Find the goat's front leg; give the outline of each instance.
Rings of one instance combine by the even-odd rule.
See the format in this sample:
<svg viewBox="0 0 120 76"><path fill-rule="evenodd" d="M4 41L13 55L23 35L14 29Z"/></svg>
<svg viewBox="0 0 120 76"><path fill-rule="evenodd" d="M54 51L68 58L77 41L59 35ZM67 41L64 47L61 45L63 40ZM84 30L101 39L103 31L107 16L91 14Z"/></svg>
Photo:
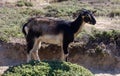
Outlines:
<svg viewBox="0 0 120 76"><path fill-rule="evenodd" d="M62 49L61 56L62 54L61 59L63 61L68 61L67 56L68 58L69 53L68 52L68 46L69 44L64 42L62 46L61 45Z"/></svg>

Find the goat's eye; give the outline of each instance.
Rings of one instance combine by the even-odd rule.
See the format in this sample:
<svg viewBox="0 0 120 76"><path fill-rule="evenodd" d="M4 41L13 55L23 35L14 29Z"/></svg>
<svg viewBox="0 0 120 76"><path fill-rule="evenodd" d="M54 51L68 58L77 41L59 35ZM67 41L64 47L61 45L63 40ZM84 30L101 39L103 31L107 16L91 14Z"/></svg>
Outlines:
<svg viewBox="0 0 120 76"><path fill-rule="evenodd" d="M86 15L86 17L89 17L89 15Z"/></svg>

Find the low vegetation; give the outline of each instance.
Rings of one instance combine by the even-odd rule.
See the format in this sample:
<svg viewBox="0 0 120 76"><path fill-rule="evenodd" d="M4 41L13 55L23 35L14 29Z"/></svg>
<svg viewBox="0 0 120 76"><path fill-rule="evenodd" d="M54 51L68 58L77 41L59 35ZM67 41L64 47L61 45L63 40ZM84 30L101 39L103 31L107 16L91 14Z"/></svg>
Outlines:
<svg viewBox="0 0 120 76"><path fill-rule="evenodd" d="M48 11L53 14L56 13L56 14L52 16L57 16L55 15L60 16L74 16L74 14L78 14L79 10L83 8L88 9L92 11L97 10L96 14L94 15L99 16L108 16L109 17L120 16L120 7L119 9L120 5L119 7L120 0L108 0L110 1L106 0L99 0L91 1L87 0L89 1L85 1L71 0L67 0L69 1L65 1L51 4L49 7L51 7L48 9L53 11ZM57 10L57 14L56 12Z"/></svg>
<svg viewBox="0 0 120 76"><path fill-rule="evenodd" d="M42 62L32 61L30 63L24 64L17 66L11 67L1 76L94 76L90 71L86 69L81 66L75 64L69 63L71 62L67 62L51 61L46 61Z"/></svg>
<svg viewBox="0 0 120 76"><path fill-rule="evenodd" d="M88 48L86 50L90 52L95 53L94 55L98 55L96 56L100 55L103 56L107 54L110 54L110 52L117 51L119 52L114 52L114 54L119 56L120 55L119 50L120 46L119 42L120 44L120 31L115 30L109 31L105 31L101 32L101 31L94 30L92 33L92 34L89 35L89 41L85 44L85 48ZM110 49L111 47L109 46L112 46L112 48L116 48L114 50Z"/></svg>
<svg viewBox="0 0 120 76"><path fill-rule="evenodd" d="M89 41L94 42L99 42L97 43L104 42L106 44L108 44L112 42L114 43L115 42L118 40L120 40L120 31L114 30L110 31L106 31L100 32L102 31L93 30L92 34L89 40ZM118 43L115 44L120 45Z"/></svg>
<svg viewBox="0 0 120 76"><path fill-rule="evenodd" d="M40 16L55 17L69 20L73 20L72 19L77 17L81 9L86 8L84 9L88 9L92 11L97 10L96 14L94 15L99 16L106 16L111 17L120 16L119 1L120 0L111 0L108 2L107 0L103 1L103 0L102 1L98 0L94 1L87 1L89 2L74 0L64 0L59 2L53 3L51 3L51 5L44 7L41 9L35 9L27 7L28 8L20 8L23 6L32 6L33 4L29 2L23 1L25 0L21 0L16 3L17 6L21 6L19 8L13 7L14 8L4 7L0 8L0 40L5 41L9 41L9 38L12 37L20 38L24 36L23 35L21 31L21 27L27 20L29 18L32 16ZM114 9L114 10L112 9L113 7Z"/></svg>
<svg viewBox="0 0 120 76"><path fill-rule="evenodd" d="M18 8L20 9L16 8L12 8L4 7L2 8L0 8L0 40L5 41L9 41L9 38L12 37L20 38L23 37L22 30L21 32L22 26L27 20L29 18L32 16L42 14L42 11L28 8Z"/></svg>
<svg viewBox="0 0 120 76"><path fill-rule="evenodd" d="M21 1L17 1L16 6L20 7L24 6L31 7L34 5L32 4L34 3L23 0L19 0Z"/></svg>

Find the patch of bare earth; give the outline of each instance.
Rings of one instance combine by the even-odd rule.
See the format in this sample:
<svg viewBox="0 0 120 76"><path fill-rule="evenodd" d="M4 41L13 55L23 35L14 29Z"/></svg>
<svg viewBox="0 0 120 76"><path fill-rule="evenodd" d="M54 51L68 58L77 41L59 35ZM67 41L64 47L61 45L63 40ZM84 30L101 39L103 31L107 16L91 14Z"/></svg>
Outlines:
<svg viewBox="0 0 120 76"><path fill-rule="evenodd" d="M120 30L120 17L113 18L103 17L98 17L97 20L97 25L96 23L95 28L97 28L97 29L106 31L107 30L114 30L112 29L116 30Z"/></svg>
<svg viewBox="0 0 120 76"><path fill-rule="evenodd" d="M103 17L98 17L97 20L97 24L95 26L96 29L105 31L110 30L114 30L112 29L116 30L120 30L120 17L113 18Z"/></svg>

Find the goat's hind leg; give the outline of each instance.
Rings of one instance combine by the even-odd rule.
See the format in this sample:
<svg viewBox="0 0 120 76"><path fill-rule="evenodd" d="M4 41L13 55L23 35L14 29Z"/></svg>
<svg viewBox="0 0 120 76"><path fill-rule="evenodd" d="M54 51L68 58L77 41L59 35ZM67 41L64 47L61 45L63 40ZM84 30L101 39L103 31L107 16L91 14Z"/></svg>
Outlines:
<svg viewBox="0 0 120 76"><path fill-rule="evenodd" d="M29 37L25 40L27 40L27 61L28 63L31 59L32 57L31 51L33 47L34 43L34 39Z"/></svg>
<svg viewBox="0 0 120 76"><path fill-rule="evenodd" d="M31 37L31 34L28 34L27 39L26 37L27 43L27 62L29 62L32 58L32 56L34 60L36 60L40 61L38 53L38 49L41 47L41 43L39 39L37 37L35 40L35 37Z"/></svg>
<svg viewBox="0 0 120 76"><path fill-rule="evenodd" d="M34 60L36 60L40 61L39 55L38 52L39 48L40 50L41 45L41 41L37 38L36 37L34 44L33 48L32 48L31 52L33 56Z"/></svg>

